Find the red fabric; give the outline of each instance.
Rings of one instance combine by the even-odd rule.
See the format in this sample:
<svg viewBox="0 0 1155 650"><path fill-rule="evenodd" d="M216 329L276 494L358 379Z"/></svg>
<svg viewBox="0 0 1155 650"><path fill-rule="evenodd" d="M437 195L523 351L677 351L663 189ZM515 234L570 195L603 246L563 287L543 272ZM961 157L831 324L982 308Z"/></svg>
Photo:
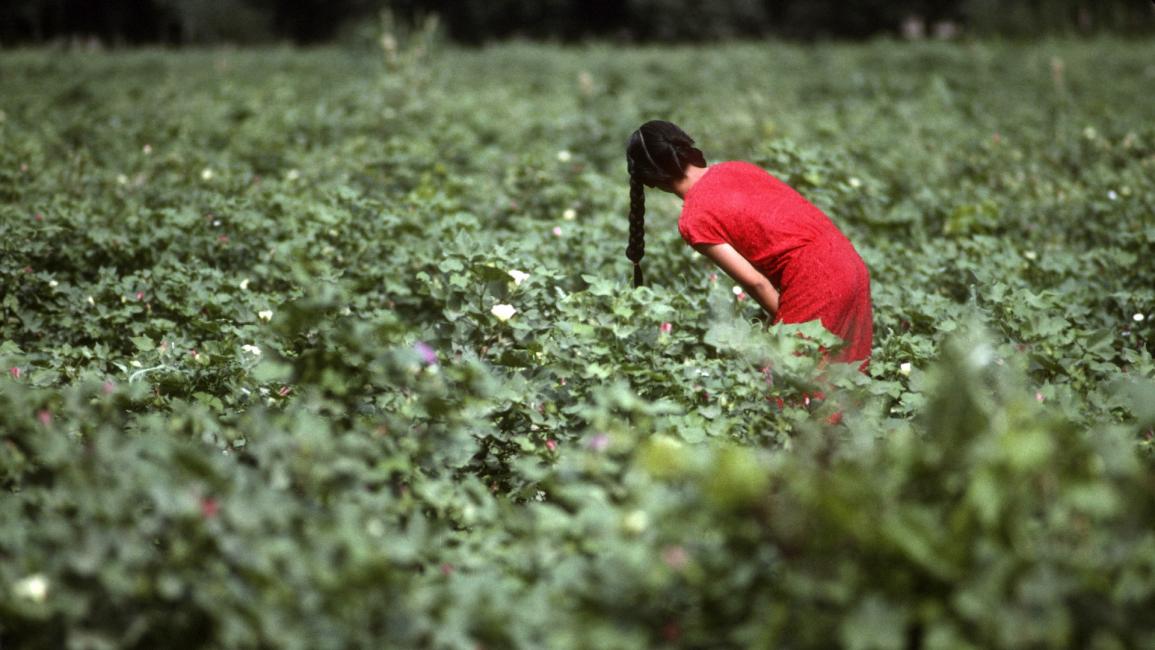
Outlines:
<svg viewBox="0 0 1155 650"><path fill-rule="evenodd" d="M686 194L678 226L683 239L690 245L728 243L769 279L780 293L779 309L774 322L797 323L820 319L824 327L844 340L846 344L834 361L866 361L870 355L873 329L868 270L852 244L825 214L790 187L761 168L750 163L735 161L712 164Z"/></svg>

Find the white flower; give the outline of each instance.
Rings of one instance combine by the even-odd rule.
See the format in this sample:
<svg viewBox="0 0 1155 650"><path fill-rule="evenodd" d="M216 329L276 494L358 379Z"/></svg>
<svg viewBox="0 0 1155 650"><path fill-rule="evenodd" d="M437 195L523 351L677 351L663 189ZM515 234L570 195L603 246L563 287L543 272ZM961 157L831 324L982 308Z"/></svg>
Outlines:
<svg viewBox="0 0 1155 650"><path fill-rule="evenodd" d="M739 285L735 285L732 290L732 291L735 296L739 296L743 294L744 292L743 288Z"/></svg>
<svg viewBox="0 0 1155 650"><path fill-rule="evenodd" d="M853 188L858 189L862 184L861 180L856 177L851 177L848 181L849 185Z"/></svg>
<svg viewBox="0 0 1155 650"><path fill-rule="evenodd" d="M1141 322L1145 320L1145 315L1141 313L1137 313L1133 315L1133 320L1136 322Z"/></svg>
<svg viewBox="0 0 1155 650"><path fill-rule="evenodd" d="M246 278L241 281L238 286L242 290L247 290L250 283L250 279Z"/></svg>
<svg viewBox="0 0 1155 650"><path fill-rule="evenodd" d="M118 184L123 185L127 185L129 181L128 177L124 174L119 174L116 178Z"/></svg>
<svg viewBox="0 0 1155 650"><path fill-rule="evenodd" d="M990 364L994 359L994 352L989 345L983 343L972 348L968 354L967 359L973 368L983 368Z"/></svg>
<svg viewBox="0 0 1155 650"><path fill-rule="evenodd" d="M258 318L262 320L267 322L272 320L273 314L273 310L263 310L258 312Z"/></svg>
<svg viewBox="0 0 1155 650"><path fill-rule="evenodd" d="M259 347L251 344L247 344L242 346L242 350L254 356L261 356L261 351Z"/></svg>
<svg viewBox="0 0 1155 650"><path fill-rule="evenodd" d="M142 151L144 155L150 155L152 152L152 148L150 144L146 144L142 147Z"/></svg>
<svg viewBox="0 0 1155 650"><path fill-rule="evenodd" d="M510 270L507 272L509 276L510 275L516 285L520 285L522 282L530 277L530 274L524 272L519 270Z"/></svg>
<svg viewBox="0 0 1155 650"><path fill-rule="evenodd" d="M290 181L294 181L299 179L300 175L299 170L295 169L290 169L286 174L286 179Z"/></svg>
<svg viewBox="0 0 1155 650"><path fill-rule="evenodd" d="M206 168L202 170L201 175L202 180L209 181L213 178L214 174L213 170L210 168Z"/></svg>
<svg viewBox="0 0 1155 650"><path fill-rule="evenodd" d="M1024 253L1024 255L1027 259L1032 261L1037 259L1037 254L1034 250L1029 250Z"/></svg>
<svg viewBox="0 0 1155 650"><path fill-rule="evenodd" d="M384 524L379 519L370 519L366 524L366 530L372 537L380 537L384 536L387 530Z"/></svg>
<svg viewBox="0 0 1155 650"><path fill-rule="evenodd" d="M623 521L623 526L627 532L635 535L640 534L648 527L648 516L646 512L642 510L634 510L627 514Z"/></svg>
<svg viewBox="0 0 1155 650"><path fill-rule="evenodd" d="M909 362L904 362L900 364L899 371L902 375L909 376L912 370L912 364Z"/></svg>
<svg viewBox="0 0 1155 650"><path fill-rule="evenodd" d="M89 295L86 300L91 306L95 306L95 301L93 297L94 296Z"/></svg>
<svg viewBox="0 0 1155 650"><path fill-rule="evenodd" d="M1110 190L1107 194L1109 200L1114 201L1118 199L1118 195L1115 190Z"/></svg>
<svg viewBox="0 0 1155 650"><path fill-rule="evenodd" d="M562 216L564 220L571 221L575 220L577 215L575 209L569 208L564 211Z"/></svg>
<svg viewBox="0 0 1155 650"><path fill-rule="evenodd" d="M512 317L517 311L512 305L506 304L496 304L491 309L491 313L497 318L502 321L506 321Z"/></svg>
<svg viewBox="0 0 1155 650"><path fill-rule="evenodd" d="M587 71L584 70L580 72L578 77L579 85L583 94L588 96L591 95L594 89L594 77Z"/></svg>
<svg viewBox="0 0 1155 650"><path fill-rule="evenodd" d="M59 282L55 280L50 280L48 283L49 287L54 288L56 288L59 284Z"/></svg>
<svg viewBox="0 0 1155 650"><path fill-rule="evenodd" d="M15 583L13 589L16 596L20 598L24 598L39 603L44 602L47 598L49 587L48 580L41 574L33 574L22 579Z"/></svg>
<svg viewBox="0 0 1155 650"><path fill-rule="evenodd" d="M142 368L142 365L139 360L132 360L129 365L135 368Z"/></svg>
<svg viewBox="0 0 1155 650"><path fill-rule="evenodd" d="M567 150L562 150L557 153L557 157L558 161L563 163L568 162L572 159L572 154Z"/></svg>

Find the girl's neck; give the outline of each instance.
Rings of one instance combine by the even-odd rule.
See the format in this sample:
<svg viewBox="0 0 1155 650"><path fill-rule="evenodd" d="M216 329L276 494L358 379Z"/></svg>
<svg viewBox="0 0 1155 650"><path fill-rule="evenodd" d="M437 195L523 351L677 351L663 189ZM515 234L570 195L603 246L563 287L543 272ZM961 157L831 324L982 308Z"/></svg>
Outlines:
<svg viewBox="0 0 1155 650"><path fill-rule="evenodd" d="M707 167L700 167L693 165L689 165L686 169L683 178L677 181L673 185L673 191L680 198L684 199L686 194L690 189L707 171Z"/></svg>

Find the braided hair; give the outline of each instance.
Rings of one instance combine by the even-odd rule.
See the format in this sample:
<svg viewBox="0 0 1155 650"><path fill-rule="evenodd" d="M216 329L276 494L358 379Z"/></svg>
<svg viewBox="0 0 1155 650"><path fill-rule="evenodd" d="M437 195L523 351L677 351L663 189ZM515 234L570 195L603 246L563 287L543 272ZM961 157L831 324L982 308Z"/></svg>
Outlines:
<svg viewBox="0 0 1155 650"><path fill-rule="evenodd" d="M708 166L701 150L693 146L695 141L679 127L667 121L655 120L645 123L630 136L626 151L630 186L629 234L626 256L634 265L633 286L638 287L644 283L640 263L644 253L645 186L656 187L671 192L673 184L683 178L688 163L702 168Z"/></svg>

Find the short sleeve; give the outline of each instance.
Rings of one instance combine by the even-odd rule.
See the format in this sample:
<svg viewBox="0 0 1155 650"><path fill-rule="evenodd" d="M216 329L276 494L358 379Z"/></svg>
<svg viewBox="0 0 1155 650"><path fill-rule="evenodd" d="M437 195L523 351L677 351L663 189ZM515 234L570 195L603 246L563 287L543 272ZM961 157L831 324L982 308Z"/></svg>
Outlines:
<svg viewBox="0 0 1155 650"><path fill-rule="evenodd" d="M688 245L695 246L701 244L715 244L726 243L726 239L718 221L711 213L697 202L687 201L684 205L678 223L679 232Z"/></svg>

